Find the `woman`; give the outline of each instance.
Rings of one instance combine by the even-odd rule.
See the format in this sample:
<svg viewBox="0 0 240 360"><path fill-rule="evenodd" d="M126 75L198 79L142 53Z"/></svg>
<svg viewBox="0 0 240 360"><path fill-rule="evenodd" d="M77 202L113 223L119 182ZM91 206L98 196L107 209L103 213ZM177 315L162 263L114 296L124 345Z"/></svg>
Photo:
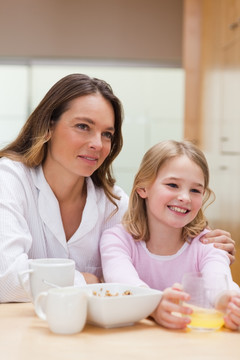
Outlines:
<svg viewBox="0 0 240 360"><path fill-rule="evenodd" d="M21 301L30 301L18 280L18 272L28 269L28 259L52 257L71 258L76 262L75 285L98 282L102 275L99 247L99 239L104 230L120 222L127 208L128 198L122 189L116 186L111 167L112 163L122 148L122 107L118 98L114 95L110 86L104 81L79 74L72 74L63 78L53 86L30 116L16 140L0 152L0 302ZM216 230L210 234L209 241L221 241L217 246L222 246L230 252L234 252L234 243L227 232Z"/></svg>

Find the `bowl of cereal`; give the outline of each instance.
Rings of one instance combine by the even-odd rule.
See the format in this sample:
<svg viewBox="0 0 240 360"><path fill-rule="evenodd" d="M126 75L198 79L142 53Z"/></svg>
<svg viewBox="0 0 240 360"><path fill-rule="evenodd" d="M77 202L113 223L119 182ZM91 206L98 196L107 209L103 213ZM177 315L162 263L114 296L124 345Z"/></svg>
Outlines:
<svg viewBox="0 0 240 360"><path fill-rule="evenodd" d="M84 286L84 290L88 293L88 308L87 321L88 323L106 328L119 327L132 325L150 315L156 308L162 296L162 292L157 290L152 289L145 287L138 287L125 284L113 283L101 283L99 284L91 284Z"/></svg>

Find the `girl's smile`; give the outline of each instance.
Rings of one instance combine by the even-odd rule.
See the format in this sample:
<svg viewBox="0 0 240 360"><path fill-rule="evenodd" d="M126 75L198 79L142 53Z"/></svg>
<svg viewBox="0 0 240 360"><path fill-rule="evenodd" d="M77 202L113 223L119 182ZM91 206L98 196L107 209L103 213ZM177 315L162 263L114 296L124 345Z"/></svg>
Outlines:
<svg viewBox="0 0 240 360"><path fill-rule="evenodd" d="M169 204L168 208L173 211L177 213L184 214L188 213L190 210L186 209L176 206L170 206Z"/></svg>
<svg viewBox="0 0 240 360"><path fill-rule="evenodd" d="M163 225L170 228L181 229L195 218L202 205L204 190L204 176L201 168L194 162L184 155L180 155L168 160L160 169L154 182L140 191L139 195L146 199L146 204L149 222L149 225L154 224L157 226Z"/></svg>

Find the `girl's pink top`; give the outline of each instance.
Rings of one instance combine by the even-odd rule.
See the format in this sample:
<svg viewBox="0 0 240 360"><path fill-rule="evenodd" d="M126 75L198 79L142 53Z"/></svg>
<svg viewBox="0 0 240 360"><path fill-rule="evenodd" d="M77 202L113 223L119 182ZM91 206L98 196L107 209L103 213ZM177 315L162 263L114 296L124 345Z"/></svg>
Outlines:
<svg viewBox="0 0 240 360"><path fill-rule="evenodd" d="M179 251L175 255L165 256L155 255L148 250L144 241L135 241L120 223L104 232L100 241L100 248L104 278L105 282L116 282L125 283L137 286L146 285L154 289L163 290L177 282L181 284L182 276L188 272L198 272L210 274L213 273L223 273L228 276L230 289L239 289L238 285L233 282L229 265L230 262L226 252L216 248L211 244L206 245L200 242L199 238L209 230L205 230L201 233L189 243L185 242Z"/></svg>

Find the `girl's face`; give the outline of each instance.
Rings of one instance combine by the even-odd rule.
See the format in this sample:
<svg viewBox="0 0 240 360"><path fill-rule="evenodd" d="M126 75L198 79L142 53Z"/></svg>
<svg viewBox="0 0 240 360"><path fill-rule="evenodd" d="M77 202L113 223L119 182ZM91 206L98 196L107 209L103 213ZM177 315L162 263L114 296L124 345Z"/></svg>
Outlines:
<svg viewBox="0 0 240 360"><path fill-rule="evenodd" d="M60 174L67 173L79 177L91 176L95 170L99 168L109 154L111 147L111 142L114 132L114 111L111 104L99 93L79 97L71 101L69 108L61 116L58 121L53 127L50 132L51 134L46 161L47 166Z"/></svg>
<svg viewBox="0 0 240 360"><path fill-rule="evenodd" d="M146 204L149 221L155 223L160 223L172 228L182 228L193 220L196 216L202 205L204 193L204 177L202 169L195 163L184 155L178 156L166 161L166 163L161 167L155 180L151 186L137 190L141 197L146 199Z"/></svg>

